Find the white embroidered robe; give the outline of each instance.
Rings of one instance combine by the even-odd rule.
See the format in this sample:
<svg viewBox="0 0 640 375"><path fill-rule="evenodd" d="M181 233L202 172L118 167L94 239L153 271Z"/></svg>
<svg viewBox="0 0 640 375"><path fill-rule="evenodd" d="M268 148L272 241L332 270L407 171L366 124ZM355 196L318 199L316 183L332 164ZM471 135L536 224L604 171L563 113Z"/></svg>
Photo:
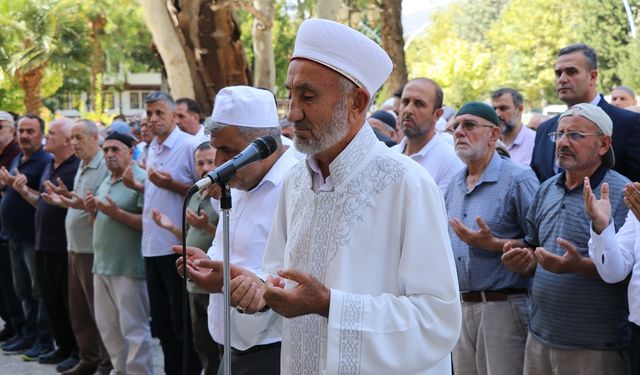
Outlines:
<svg viewBox="0 0 640 375"><path fill-rule="evenodd" d="M368 126L364 126L355 138L329 167L335 191L314 193L311 188L311 178L307 163L298 163L287 176L271 231L262 269L273 273L280 269L295 268L311 274L331 289L329 319L316 315L309 315L283 320L283 343L281 357L281 374L436 374L450 373L449 354L457 341L461 322L461 314L456 273L447 228L447 215L440 189L426 171L411 159L389 149L377 139Z"/></svg>

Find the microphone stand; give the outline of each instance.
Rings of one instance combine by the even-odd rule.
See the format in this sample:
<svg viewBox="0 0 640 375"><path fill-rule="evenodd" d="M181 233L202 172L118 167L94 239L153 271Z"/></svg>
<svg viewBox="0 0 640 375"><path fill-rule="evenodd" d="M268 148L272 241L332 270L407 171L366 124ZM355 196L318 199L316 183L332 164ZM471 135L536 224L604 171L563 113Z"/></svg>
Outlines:
<svg viewBox="0 0 640 375"><path fill-rule="evenodd" d="M182 311L183 317L182 321L183 339L183 356L182 371L183 375L188 375L189 352L188 347L188 341L190 338L188 337L189 311L188 307L189 303L189 297L187 287L187 283L188 279L187 274L187 263L186 240L186 212L190 199L197 192L189 190L184 198L182 210L182 248L183 270L182 276L183 282L183 305Z"/></svg>
<svg viewBox="0 0 640 375"><path fill-rule="evenodd" d="M225 310L224 308L224 340L223 365L224 375L231 375L230 362L231 345L230 318L231 311L230 296L230 271L229 212L232 207L232 199L229 185L224 181L218 181L221 188L220 206L223 222L223 290ZM185 196L183 204L182 220L183 274L183 292L185 303L183 303L183 366L182 371L183 375L188 375L188 360L189 358L187 337L189 317L188 308L188 304L189 298L187 288L186 265L187 265L186 238L186 209L191 198L198 190L190 191Z"/></svg>
<svg viewBox="0 0 640 375"><path fill-rule="evenodd" d="M231 370L230 366L231 362L230 358L231 348L231 336L230 323L231 315L230 292L230 246L229 235L230 231L229 218L229 212L232 207L232 199L229 186L223 180L220 183L221 190L220 205L223 221L223 276L224 312L224 342L223 363L224 375L231 375Z"/></svg>

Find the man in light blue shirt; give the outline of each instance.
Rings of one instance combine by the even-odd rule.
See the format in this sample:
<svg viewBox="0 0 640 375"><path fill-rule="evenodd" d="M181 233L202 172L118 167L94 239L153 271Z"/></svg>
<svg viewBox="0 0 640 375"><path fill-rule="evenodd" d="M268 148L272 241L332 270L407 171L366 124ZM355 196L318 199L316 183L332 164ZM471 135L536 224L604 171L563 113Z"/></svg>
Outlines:
<svg viewBox="0 0 640 375"><path fill-rule="evenodd" d="M493 109L484 103L472 102L464 105L457 114L452 126L456 153L464 162L466 167L452 179L445 195L445 200L450 221L450 234L457 270L462 302L463 323L460 338L453 352L454 373L478 373L515 374L522 373L528 321L528 304L527 291L530 283L529 278L509 271L501 262L502 249L506 239L522 240L526 233L526 215L539 184L534 172L529 168L499 156L495 149L495 145L501 134L498 117Z"/></svg>

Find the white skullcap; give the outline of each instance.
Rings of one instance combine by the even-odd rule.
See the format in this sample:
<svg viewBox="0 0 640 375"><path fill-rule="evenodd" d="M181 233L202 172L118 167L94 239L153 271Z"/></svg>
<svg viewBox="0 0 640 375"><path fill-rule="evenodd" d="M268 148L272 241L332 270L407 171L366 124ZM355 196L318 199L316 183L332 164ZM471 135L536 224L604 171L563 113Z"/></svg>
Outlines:
<svg viewBox="0 0 640 375"><path fill-rule="evenodd" d="M323 65L341 74L353 82L358 86L366 88L372 97L387 79L393 68L391 60L385 51L373 41L359 32L349 27L333 21L318 19L308 19L303 22L298 31L291 60L298 58L308 59Z"/></svg>
<svg viewBox="0 0 640 375"><path fill-rule="evenodd" d="M220 124L256 128L272 128L279 127L279 121L274 97L272 93L263 89L259 89L247 86L230 86L220 90L216 96L212 113L211 120Z"/></svg>
<svg viewBox="0 0 640 375"><path fill-rule="evenodd" d="M559 120L565 117L572 116L577 116L582 117L588 120L598 127L601 132L605 135L611 136L612 134L613 126L611 118L598 106L588 103L580 103L573 106L560 115ZM610 146L608 151L603 156L603 162L610 168L614 166L615 160L613 148Z"/></svg>

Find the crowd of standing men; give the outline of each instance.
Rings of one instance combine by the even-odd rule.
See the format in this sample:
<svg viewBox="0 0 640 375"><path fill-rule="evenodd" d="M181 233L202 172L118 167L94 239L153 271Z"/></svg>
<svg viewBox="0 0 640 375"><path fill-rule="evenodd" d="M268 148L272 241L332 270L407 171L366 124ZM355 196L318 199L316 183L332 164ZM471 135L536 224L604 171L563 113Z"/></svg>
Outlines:
<svg viewBox="0 0 640 375"><path fill-rule="evenodd" d="M224 305L221 294L222 227L218 225L218 190L215 185L191 197L187 212L187 265L181 258L181 203L191 184L244 149L255 137L274 136L278 148L267 158L240 170L229 182L234 203L230 219L232 326L231 367L237 374L382 373L461 374L640 374L640 307L637 293L640 262L640 183L640 149L640 114L611 105L596 91L597 59L595 51L582 43L560 49L555 66L557 94L569 110L541 123L536 132L522 124L523 98L515 89L502 88L491 93L490 104L474 101L447 115L437 77L411 79L390 102L390 111L376 111L364 122L372 97L391 71L391 62L383 50L356 31L329 21L309 20L300 27L286 83L291 95L288 122L280 122L272 93L247 86L226 87L217 94L211 118L202 125L198 103L159 92L146 96L146 118L130 125L116 122L105 132L90 120L55 119L47 125L36 115L15 116L0 111L0 314L6 325L0 336L3 352L21 354L24 360L55 365L62 374L152 374L151 336L160 338L166 374L181 374L183 342L188 346L188 374L217 374L222 350ZM614 89L614 104L630 105L628 87ZM188 303L191 325L182 332L183 305ZM181 273L188 273L189 300L183 300ZM282 135L292 122L294 142Z"/></svg>

